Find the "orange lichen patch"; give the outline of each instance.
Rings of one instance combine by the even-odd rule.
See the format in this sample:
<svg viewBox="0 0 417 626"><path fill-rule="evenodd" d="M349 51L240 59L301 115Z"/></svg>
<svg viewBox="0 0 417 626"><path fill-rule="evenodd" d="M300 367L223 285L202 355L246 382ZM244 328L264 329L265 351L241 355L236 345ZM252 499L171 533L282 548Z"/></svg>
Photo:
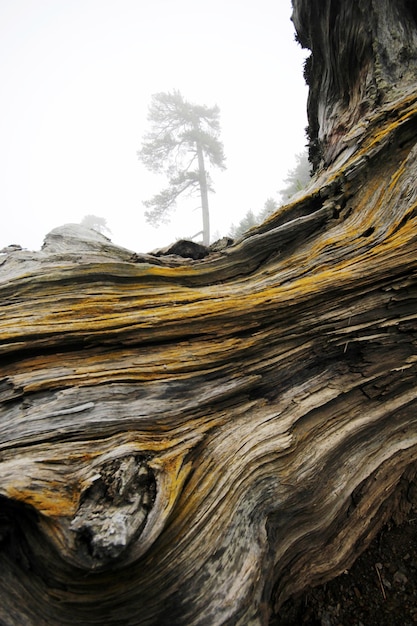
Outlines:
<svg viewBox="0 0 417 626"><path fill-rule="evenodd" d="M30 505L43 515L61 517L72 516L77 509L79 494L76 488L70 485L64 485L55 481L52 481L45 486L41 488L32 489L28 488L21 488L14 486L9 486L6 490L6 496L17 501Z"/></svg>
<svg viewBox="0 0 417 626"><path fill-rule="evenodd" d="M338 181L342 181L348 172L363 169L360 164L364 165L371 159L378 154L388 141L395 135L396 131L417 116L417 97L414 92L399 101L392 103L375 114L361 121L358 128L352 130L349 134L350 137L357 137L358 145L352 155L344 161L340 167L335 167L333 171L326 172L326 177L323 186L323 180L320 180L320 186L315 190L323 189L325 185L329 185Z"/></svg>
<svg viewBox="0 0 417 626"><path fill-rule="evenodd" d="M379 143L399 127L414 117L417 113L417 106L416 93L412 94L392 104L388 107L380 112L370 119L370 125L375 128L375 132L369 131L365 137L362 148L364 152L370 151Z"/></svg>
<svg viewBox="0 0 417 626"><path fill-rule="evenodd" d="M220 365L232 355L236 359L240 354L254 346L256 339L249 337L243 339L233 338L223 338L221 342L208 341L180 342L175 345L150 346L145 349L129 349L113 351L110 364L105 353L99 352L91 354L78 352L56 356L24 359L8 367L8 378L26 393L33 393L46 388L51 389L64 386L89 386L109 382L139 382L184 377L198 369L207 373Z"/></svg>
<svg viewBox="0 0 417 626"><path fill-rule="evenodd" d="M61 302L57 312L41 308L38 316L31 321L20 316L12 325L9 318L7 327L0 331L6 349L8 349L7 343L20 337L37 338L43 335L49 336L49 343L54 340L54 334L62 342L66 336L68 341L75 341L87 336L91 339L96 335L104 341L119 340L124 337L133 343L143 341L143 331L162 332L171 337L175 326L182 335L188 321L212 318L224 319L231 315L243 313L251 308L251 300L256 307L256 298L252 300L254 290L258 289L256 281L252 285L252 293L242 293L242 284L223 288L221 298L218 294L218 287L206 288L204 292L195 292L193 298L180 298L176 288L171 287L170 297L165 301L159 301L157 307L144 310L135 306L135 300L115 306L112 302L103 302L78 315L78 307L83 310L82 304L77 304L74 309L66 310L61 308ZM277 262L277 274L271 281L280 280L279 268L292 273L292 278L305 269L297 262L317 253L322 254L331 246L341 247L341 243L330 230L327 235L317 239L313 248L309 247L302 248L298 254L293 257L290 266ZM126 375L132 380L142 379L147 381L155 376L153 368L158 366L148 360L148 371L145 371L146 356L140 355L143 360L142 370L140 374L135 373L135 367L130 366L128 372L122 368L112 368L111 373L117 380L123 380ZM344 230L344 241L349 237L359 237L361 233L372 225L372 215L368 212L369 217L351 221L352 231ZM83 369L73 364L74 371L61 372L64 377L76 384L78 380L83 380ZM222 331L217 324L209 326L201 325L200 332L207 334ZM170 357L167 353L165 358L160 359L159 367L170 368ZM42 384L35 374L32 381L32 390L42 389ZM373 190L370 186L362 200L364 207L367 199L376 201L370 197ZM180 349L175 356L177 364L182 362ZM313 276L315 269L312 265L308 272ZM173 305L177 312L174 320L172 314ZM155 375L159 377L164 372L160 371ZM316 262L322 262L319 257Z"/></svg>
<svg viewBox="0 0 417 626"><path fill-rule="evenodd" d="M161 474L159 484L162 488L164 492L164 508L168 511L172 509L180 494L185 481L191 469L192 465L191 461L185 462L185 457L186 451L184 450L179 453L178 452L162 457L156 457L148 464L154 469Z"/></svg>
<svg viewBox="0 0 417 626"><path fill-rule="evenodd" d="M1 493L7 497L31 506L44 515L51 516L72 516L77 508L81 492L89 485L103 464L111 460L134 454L146 456L154 469L165 475L171 486L167 491L167 498L171 488L175 491L182 483L189 468L188 464L184 464L184 459L191 449L200 442L203 436L204 428L200 431L192 423L188 433L180 427L171 435L156 432L146 434L129 431L114 436L91 441L69 442L52 445L47 449L43 446L31 446L20 450L21 463L15 459L15 455L10 455L10 459L4 459L0 465L1 472L4 477Z"/></svg>

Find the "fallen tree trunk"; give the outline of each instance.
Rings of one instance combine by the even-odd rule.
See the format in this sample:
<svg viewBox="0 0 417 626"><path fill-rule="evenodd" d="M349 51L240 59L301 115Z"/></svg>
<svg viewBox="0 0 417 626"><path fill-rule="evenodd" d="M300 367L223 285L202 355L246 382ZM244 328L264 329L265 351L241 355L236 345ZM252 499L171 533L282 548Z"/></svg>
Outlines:
<svg viewBox="0 0 417 626"><path fill-rule="evenodd" d="M412 86L417 46L416 11L407 1L353 3L299 0L294 3L294 19L301 42L314 52L307 71L311 89L309 107L311 147L316 174L308 190L234 245L200 259L132 254L93 232L69 226L50 233L41 252L5 251L1 261L0 497L1 622L8 625L135 624L195 625L200 624L264 624L288 596L331 578L350 566L383 524L393 516L398 519L416 503L417 416L416 357L417 308L417 222L416 155L417 93Z"/></svg>

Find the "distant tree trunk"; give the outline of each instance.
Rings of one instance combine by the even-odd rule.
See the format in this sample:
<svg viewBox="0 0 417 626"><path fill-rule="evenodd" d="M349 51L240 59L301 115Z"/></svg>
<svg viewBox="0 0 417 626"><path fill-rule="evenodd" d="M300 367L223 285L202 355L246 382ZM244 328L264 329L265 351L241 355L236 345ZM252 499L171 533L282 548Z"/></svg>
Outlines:
<svg viewBox="0 0 417 626"><path fill-rule="evenodd" d="M293 17L301 42L314 52L308 64L310 138L316 175L301 197L279 210L237 244L199 260L135 254L117 247L98 233L74 225L53 231L38 254L9 248L0 259L0 560L0 622L8 626L94 625L264 625L290 595L332 578L350 566L388 519L400 520L417 502L417 92L416 88L417 14L414 3L401 0L360 2L324 0L295 0Z"/></svg>
<svg viewBox="0 0 417 626"><path fill-rule="evenodd" d="M199 174L199 181L202 212L203 232L203 243L206 247L210 245L210 221L208 197L208 193L207 176L205 167L203 150L201 146L197 141L197 150Z"/></svg>

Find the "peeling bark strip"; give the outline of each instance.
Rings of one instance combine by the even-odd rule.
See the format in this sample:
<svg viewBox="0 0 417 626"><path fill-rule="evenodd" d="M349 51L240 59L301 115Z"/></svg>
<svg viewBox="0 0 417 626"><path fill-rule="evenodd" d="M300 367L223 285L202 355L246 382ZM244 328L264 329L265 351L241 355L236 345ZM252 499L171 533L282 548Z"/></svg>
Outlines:
<svg viewBox="0 0 417 626"><path fill-rule="evenodd" d="M297 0L294 17L301 41L314 51L310 67L310 135L319 147L316 176L305 194L283 208L240 241L197 260L175 256L138 255L113 245L104 236L72 226L52 231L40 253L7 248L0 256L0 623L8 625L264 625L290 595L331 578L348 568L385 522L416 506L417 414L417 192L416 181L417 92L410 80L416 57L416 13L411 1L347 2Z"/></svg>

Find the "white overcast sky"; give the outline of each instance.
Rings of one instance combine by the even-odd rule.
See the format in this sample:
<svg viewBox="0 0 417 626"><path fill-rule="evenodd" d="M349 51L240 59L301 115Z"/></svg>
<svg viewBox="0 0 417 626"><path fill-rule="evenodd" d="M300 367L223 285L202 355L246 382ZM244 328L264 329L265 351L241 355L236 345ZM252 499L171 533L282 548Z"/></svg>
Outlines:
<svg viewBox="0 0 417 626"><path fill-rule="evenodd" d="M146 171L136 157L143 136L148 129L147 112L152 93L179 90L188 101L219 107L227 171L212 173L216 193L210 196L212 234L222 236L250 210L260 211L268 197L277 197L289 169L295 166L295 155L304 150L307 90L301 73L305 54L294 40L290 0L82 0L0 0L0 203L1 211L0 248L15 242L29 249L39 249L47 232L67 222L80 222L87 213L106 218L113 242L136 251L148 251L184 236L191 236L201 229L200 212L188 203L181 203L169 226L155 229L145 223L142 202L160 190L165 183Z"/></svg>

